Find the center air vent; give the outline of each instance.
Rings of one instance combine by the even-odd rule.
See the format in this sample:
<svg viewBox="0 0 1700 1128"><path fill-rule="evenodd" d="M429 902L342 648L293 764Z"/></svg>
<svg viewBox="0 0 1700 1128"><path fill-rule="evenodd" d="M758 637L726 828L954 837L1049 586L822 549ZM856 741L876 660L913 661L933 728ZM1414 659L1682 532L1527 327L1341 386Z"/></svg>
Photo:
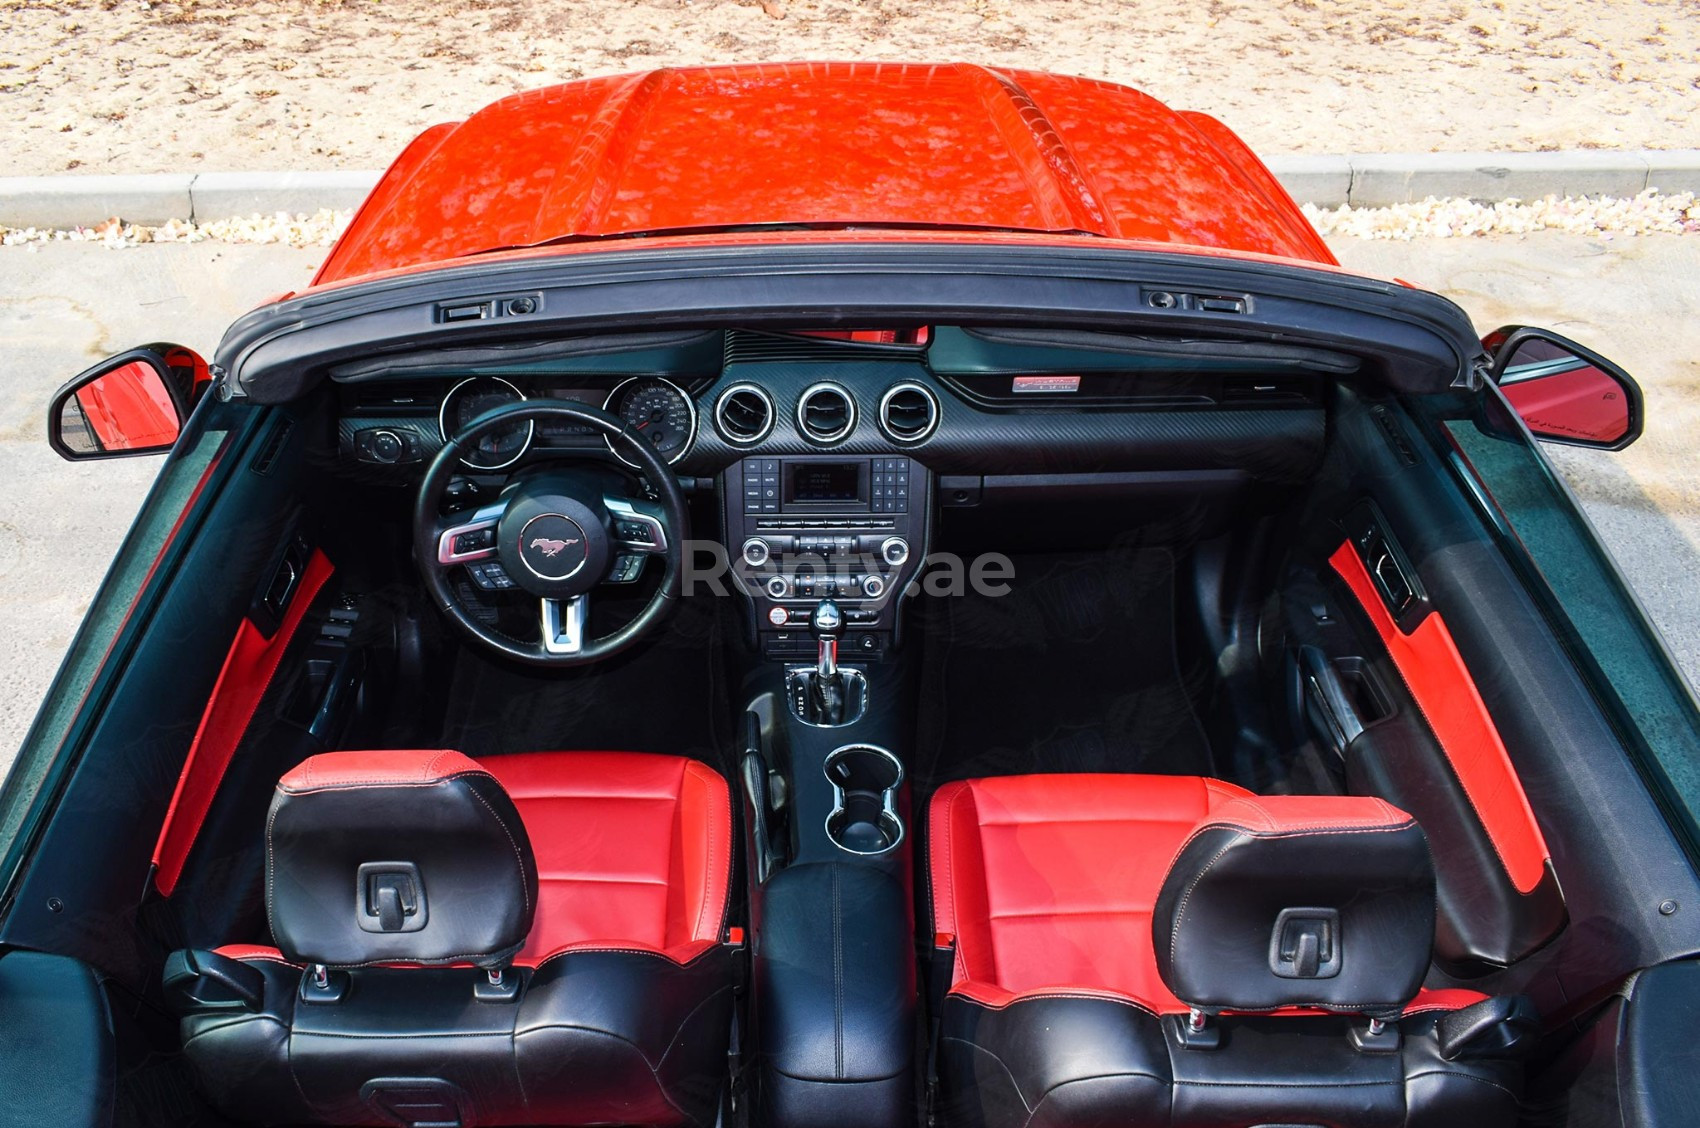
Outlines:
<svg viewBox="0 0 1700 1128"><path fill-rule="evenodd" d="M799 399L797 407L797 423L804 436L814 442L822 444L834 443L849 435L855 426L856 414L854 402L848 392L838 385L820 382L807 388Z"/></svg>
<svg viewBox="0 0 1700 1128"><path fill-rule="evenodd" d="M883 433L893 441L901 443L916 443L928 437L939 423L939 404L932 392L920 384L903 383L894 386L885 393L879 404L878 423Z"/></svg>
<svg viewBox="0 0 1700 1128"><path fill-rule="evenodd" d="M773 427L776 413L771 398L766 391L753 384L741 383L730 386L715 403L714 416L717 429L725 440L738 445L752 444L766 437Z"/></svg>

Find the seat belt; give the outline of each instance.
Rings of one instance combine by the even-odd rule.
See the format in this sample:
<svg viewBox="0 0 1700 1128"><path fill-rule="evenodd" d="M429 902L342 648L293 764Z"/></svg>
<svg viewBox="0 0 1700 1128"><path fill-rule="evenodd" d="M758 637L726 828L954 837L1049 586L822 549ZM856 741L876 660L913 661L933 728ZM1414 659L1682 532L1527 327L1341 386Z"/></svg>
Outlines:
<svg viewBox="0 0 1700 1128"><path fill-rule="evenodd" d="M925 1104L925 1122L929 1128L935 1128L939 1123L939 1078L938 1071L942 1030L942 1008L954 978L956 951L956 937L948 933L937 933L931 949L925 970L929 1031L926 1071Z"/></svg>

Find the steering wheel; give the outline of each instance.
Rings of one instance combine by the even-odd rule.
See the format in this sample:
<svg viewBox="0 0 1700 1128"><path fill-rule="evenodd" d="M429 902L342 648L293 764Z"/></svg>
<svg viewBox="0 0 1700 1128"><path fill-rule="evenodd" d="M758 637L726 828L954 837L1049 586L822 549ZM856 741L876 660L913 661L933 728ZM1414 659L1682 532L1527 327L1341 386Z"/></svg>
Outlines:
<svg viewBox="0 0 1700 1128"><path fill-rule="evenodd" d="M676 604L682 560L681 535L688 525L685 500L674 475L651 444L616 416L600 409L568 401L527 401L501 406L481 415L443 445L427 469L416 499L413 520L414 550L426 586L439 608L470 638L511 658L536 666L563 667L588 664L621 652L663 620ZM624 498L604 491L593 476L546 470L517 476L496 501L470 514L439 518L441 497L464 453L492 431L545 419L587 426L624 445L660 501ZM486 562L500 564L494 581L539 599L539 640L517 639L472 615L455 594L448 577L452 569ZM635 579L648 555L660 556L666 569L660 586L639 613L621 629L599 639L587 638L590 591L604 582L623 583Z"/></svg>

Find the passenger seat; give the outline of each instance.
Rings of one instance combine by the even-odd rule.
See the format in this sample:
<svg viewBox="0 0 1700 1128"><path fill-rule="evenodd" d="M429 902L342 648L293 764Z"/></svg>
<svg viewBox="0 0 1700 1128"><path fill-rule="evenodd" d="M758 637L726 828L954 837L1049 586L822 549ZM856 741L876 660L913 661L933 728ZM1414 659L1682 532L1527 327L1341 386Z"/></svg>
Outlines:
<svg viewBox="0 0 1700 1128"><path fill-rule="evenodd" d="M931 799L928 833L935 928L940 1092L945 1124L1002 1128L1118 1124L1128 1128L1280 1124L1337 1127L1512 1125L1516 1121L1522 1053L1538 1030L1529 1002L1455 989L1424 990L1435 926L1435 876L1425 836L1412 817L1376 798L1257 795L1221 781L1192 777L1080 774L990 778L946 784Z"/></svg>

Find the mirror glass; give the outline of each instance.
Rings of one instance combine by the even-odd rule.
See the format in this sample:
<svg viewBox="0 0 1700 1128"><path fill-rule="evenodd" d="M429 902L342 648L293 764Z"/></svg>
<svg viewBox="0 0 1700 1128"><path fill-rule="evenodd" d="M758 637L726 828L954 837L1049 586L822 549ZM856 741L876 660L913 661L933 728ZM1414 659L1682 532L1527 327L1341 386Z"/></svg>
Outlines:
<svg viewBox="0 0 1700 1128"><path fill-rule="evenodd" d="M1631 398L1617 377L1551 340L1531 337L1519 342L1505 364L1499 383L1503 394L1537 437L1591 445L1611 445L1625 438L1631 427Z"/></svg>
<svg viewBox="0 0 1700 1128"><path fill-rule="evenodd" d="M56 426L64 448L74 456L87 456L169 450L180 430L178 410L160 372L147 362L136 360L97 376L72 392L62 403Z"/></svg>

